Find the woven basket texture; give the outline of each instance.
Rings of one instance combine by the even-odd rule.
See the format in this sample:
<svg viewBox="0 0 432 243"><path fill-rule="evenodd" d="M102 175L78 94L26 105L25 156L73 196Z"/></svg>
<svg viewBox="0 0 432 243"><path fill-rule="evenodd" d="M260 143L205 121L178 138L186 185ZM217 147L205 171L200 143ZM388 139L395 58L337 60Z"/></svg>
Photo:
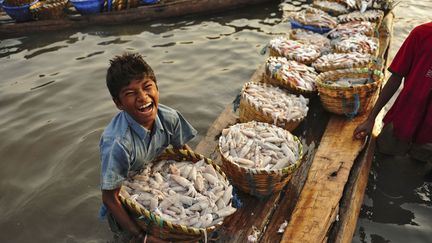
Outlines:
<svg viewBox="0 0 432 243"><path fill-rule="evenodd" d="M317 95L317 90L308 90L300 88L294 84L277 76L273 77L269 70L266 69L266 70L262 77L262 82L270 84L288 90L290 93L302 95L306 97L312 97L316 95Z"/></svg>
<svg viewBox="0 0 432 243"><path fill-rule="evenodd" d="M300 63L302 63L308 65L312 64L319 56L318 56L315 58L309 58L298 56L289 56L291 55L285 56L283 55L276 50L271 47L269 47L269 56L280 56L285 57L288 59L294 60Z"/></svg>
<svg viewBox="0 0 432 243"><path fill-rule="evenodd" d="M140 5L140 1L138 0L112 0L112 11L118 11L127 9L131 8L135 8L139 6Z"/></svg>
<svg viewBox="0 0 432 243"><path fill-rule="evenodd" d="M287 120L280 117L275 122L271 114L265 113L260 107L254 108L256 107L248 102L245 96L249 94L242 93L239 108L239 119L242 124L247 122L254 121L262 122L270 124L274 124L279 127L283 128L288 131L293 131L303 121L305 117L293 120ZM263 85L267 86L271 86L264 83Z"/></svg>
<svg viewBox="0 0 432 243"><path fill-rule="evenodd" d="M240 166L227 158L221 153L220 146L217 147L221 156L222 164L223 169L232 182L238 189L251 195L260 198L268 197L274 193L281 191L290 180L293 174L300 165L303 157L302 145L298 138L294 136L299 148L299 158L294 164L279 170L274 171L270 170L269 171L262 169L252 169Z"/></svg>
<svg viewBox="0 0 432 243"><path fill-rule="evenodd" d="M369 106L372 97L381 85L383 79L383 75L381 71L366 68L360 69L345 69L326 72L319 74L316 82L321 102L324 108L330 112L341 115L345 115L349 117L364 113ZM334 81L343 78L369 78L370 76L374 82L363 85L361 85L350 87L345 87L331 86L323 82L328 81ZM357 103L358 108L357 112L355 107Z"/></svg>
<svg viewBox="0 0 432 243"><path fill-rule="evenodd" d="M168 241L183 242L196 242L205 238L216 229L222 225L222 222L214 226L203 228L195 228L183 225L175 224L169 221L164 220L157 215L138 205L130 199L125 197L120 194L120 200L129 212L134 216L135 220L143 229L145 231L152 235ZM196 162L204 158L205 163L212 165L218 173L220 173L226 180L227 178L225 174L218 165L217 165L211 160L201 155L188 150L168 149L155 161L165 160L188 161Z"/></svg>
<svg viewBox="0 0 432 243"><path fill-rule="evenodd" d="M66 16L65 9L68 3L68 0L47 0L45 1L40 1L34 5L30 7L30 10L34 18L39 20L54 19L60 19Z"/></svg>
<svg viewBox="0 0 432 243"><path fill-rule="evenodd" d="M370 38L377 44L377 48L374 50L369 50L369 51L361 49L360 51L356 51L358 52L371 54L372 56L376 57L378 56L380 47L379 46L380 43L378 38L374 37L368 37ZM336 43L334 46L334 52L337 53L346 53L353 52L353 50L344 50Z"/></svg>
<svg viewBox="0 0 432 243"><path fill-rule="evenodd" d="M343 14L345 14L349 12L349 11L346 7L345 11L340 10L335 8L325 6L314 3L312 4L314 8L320 9L324 11L333 16L337 16ZM343 6L344 6L341 2L340 4ZM339 1L335 1L333 2L337 2Z"/></svg>
<svg viewBox="0 0 432 243"><path fill-rule="evenodd" d="M337 70L342 69L351 69L364 68L368 68L376 70L382 70L382 66L383 60L380 58L375 57L368 60L363 60L359 62L351 63L346 62L337 64L336 65L328 63L326 64L319 64L313 63L312 65L317 71L321 72L325 72Z"/></svg>

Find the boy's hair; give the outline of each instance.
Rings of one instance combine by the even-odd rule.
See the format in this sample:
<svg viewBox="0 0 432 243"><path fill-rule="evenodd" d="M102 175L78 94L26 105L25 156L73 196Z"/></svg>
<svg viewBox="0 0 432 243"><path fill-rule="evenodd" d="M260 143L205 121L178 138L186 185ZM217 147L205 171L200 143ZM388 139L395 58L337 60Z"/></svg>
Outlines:
<svg viewBox="0 0 432 243"><path fill-rule="evenodd" d="M115 56L110 62L110 66L107 71L106 84L113 99L119 99L119 94L122 88L128 85L135 80L140 80L144 78L151 78L156 84L156 78L154 74L153 69L146 63L141 55L137 53L125 53L119 56Z"/></svg>

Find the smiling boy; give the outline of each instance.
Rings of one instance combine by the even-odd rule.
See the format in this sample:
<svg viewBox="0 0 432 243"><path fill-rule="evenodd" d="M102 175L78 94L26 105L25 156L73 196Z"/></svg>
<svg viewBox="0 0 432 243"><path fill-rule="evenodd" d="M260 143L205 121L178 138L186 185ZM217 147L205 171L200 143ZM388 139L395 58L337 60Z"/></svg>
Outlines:
<svg viewBox="0 0 432 243"><path fill-rule="evenodd" d="M159 92L154 73L152 69L139 54L126 53L112 59L107 72L106 83L113 100L120 112L114 117L104 131L100 140L101 172L101 180L102 200L109 213L108 218L111 229L123 241L141 241L145 238L149 242L161 242L157 237L147 236L126 211L119 200L119 192L123 181L127 179L129 174L140 170L164 151L170 144L175 148L182 148L189 149L186 143L196 136L197 132L183 117L180 113L173 109L159 103Z"/></svg>

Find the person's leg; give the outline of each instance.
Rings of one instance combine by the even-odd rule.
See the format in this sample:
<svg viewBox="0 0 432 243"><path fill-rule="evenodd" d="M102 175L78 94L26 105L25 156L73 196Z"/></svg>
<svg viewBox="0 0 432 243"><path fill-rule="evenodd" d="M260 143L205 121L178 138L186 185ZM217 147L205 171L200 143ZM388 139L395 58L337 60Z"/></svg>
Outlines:
<svg viewBox="0 0 432 243"><path fill-rule="evenodd" d="M402 156L406 155L409 150L411 146L412 145L408 142L403 141L395 137L393 131L393 127L392 123L389 123L384 126L381 132L377 138L377 149L380 153L388 155L397 156Z"/></svg>
<svg viewBox="0 0 432 243"><path fill-rule="evenodd" d="M409 155L413 158L420 161L427 162L432 162L432 143L428 143L428 144L419 145L417 144L413 144L409 152Z"/></svg>

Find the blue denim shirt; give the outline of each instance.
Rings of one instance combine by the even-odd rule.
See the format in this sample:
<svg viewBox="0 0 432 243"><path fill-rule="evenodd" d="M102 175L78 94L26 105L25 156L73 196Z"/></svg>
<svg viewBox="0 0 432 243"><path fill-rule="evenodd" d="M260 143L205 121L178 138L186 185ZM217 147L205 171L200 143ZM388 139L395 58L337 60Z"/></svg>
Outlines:
<svg viewBox="0 0 432 243"><path fill-rule="evenodd" d="M174 147L181 147L193 138L198 132L184 118L178 111L159 103L157 116L152 131L147 130L139 124L127 113L123 111L117 114L103 132L100 142L101 176L101 190L112 190L120 187L122 183L127 177L130 171L137 171L143 168L144 165L149 163L159 155L170 145Z"/></svg>

